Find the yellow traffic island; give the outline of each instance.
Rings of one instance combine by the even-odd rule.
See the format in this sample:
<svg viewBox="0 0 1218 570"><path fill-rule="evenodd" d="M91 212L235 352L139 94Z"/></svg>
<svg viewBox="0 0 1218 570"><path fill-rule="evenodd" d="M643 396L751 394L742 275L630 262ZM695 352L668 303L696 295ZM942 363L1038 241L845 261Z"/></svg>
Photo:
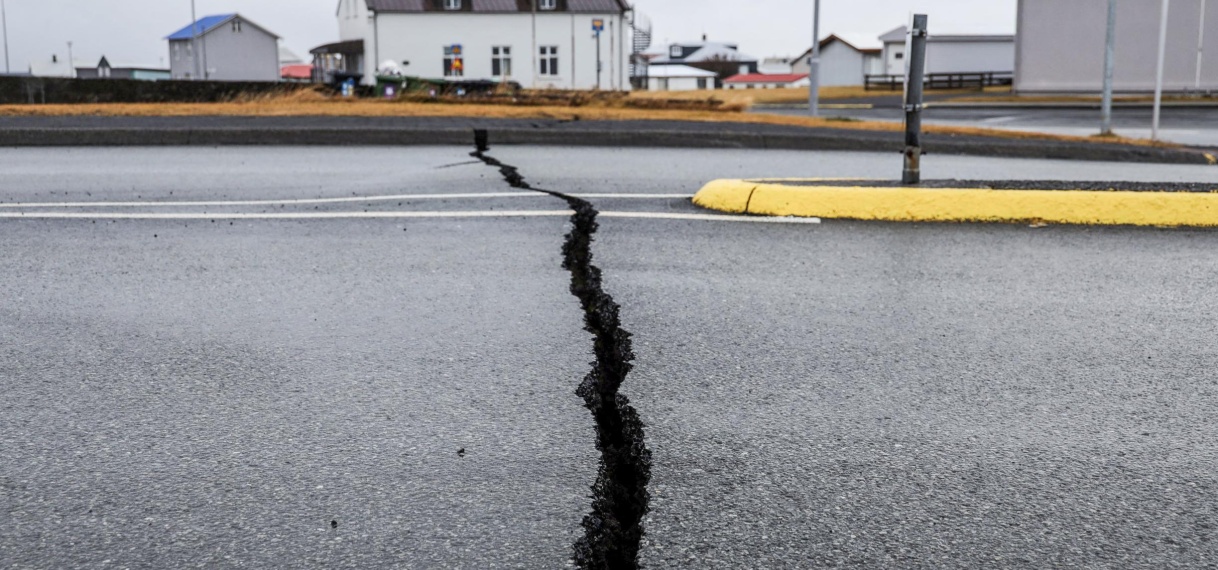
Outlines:
<svg viewBox="0 0 1218 570"><path fill-rule="evenodd" d="M804 217L902 222L964 222L1197 227L1218 227L1218 184L1031 181L988 182L951 180L926 182L916 186L902 186L894 182L867 180L803 179L763 180L716 180L706 185L694 198L695 205L722 212L763 216Z"/></svg>

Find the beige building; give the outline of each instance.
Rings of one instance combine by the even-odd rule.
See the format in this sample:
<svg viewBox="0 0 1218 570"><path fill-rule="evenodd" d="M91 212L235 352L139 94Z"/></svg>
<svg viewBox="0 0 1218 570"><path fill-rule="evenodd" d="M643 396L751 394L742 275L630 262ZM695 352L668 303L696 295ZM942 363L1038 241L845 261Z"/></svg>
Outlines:
<svg viewBox="0 0 1218 570"><path fill-rule="evenodd" d="M1102 90L1108 0L1019 0L1014 89L1019 92L1043 93L1098 92ZM1202 0L1175 0L1170 3L1165 70L1165 89L1169 91L1218 91L1218 0L1209 0L1204 15L1204 49L1199 52L1198 47L1202 34ZM1119 92L1150 92L1155 88L1161 7L1160 0L1122 0L1118 3L1114 87ZM1200 83L1197 77L1199 54L1201 64Z"/></svg>

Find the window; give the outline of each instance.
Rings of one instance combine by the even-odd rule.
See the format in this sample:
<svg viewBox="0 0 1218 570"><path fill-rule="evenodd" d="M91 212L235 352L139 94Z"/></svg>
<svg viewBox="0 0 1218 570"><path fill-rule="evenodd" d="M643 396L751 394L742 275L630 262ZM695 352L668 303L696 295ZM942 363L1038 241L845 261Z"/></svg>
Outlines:
<svg viewBox="0 0 1218 570"><path fill-rule="evenodd" d="M539 74L542 76L559 76L559 71L558 46L540 46Z"/></svg>
<svg viewBox="0 0 1218 570"><path fill-rule="evenodd" d="M677 45L673 45L670 47L670 51L669 55L671 58L678 59L682 58L684 54L682 46Z"/></svg>
<svg viewBox="0 0 1218 570"><path fill-rule="evenodd" d="M512 75L511 54L511 50L510 46L497 46L492 48L492 76L497 77L509 77Z"/></svg>
<svg viewBox="0 0 1218 570"><path fill-rule="evenodd" d="M182 56L181 44L176 42L172 44L173 59L176 61L180 61Z"/></svg>
<svg viewBox="0 0 1218 570"><path fill-rule="evenodd" d="M456 45L448 46L444 48L444 77L464 77L464 68L462 52L462 46L458 44Z"/></svg>
<svg viewBox="0 0 1218 570"><path fill-rule="evenodd" d="M697 78L697 90L703 90L707 89L708 83L706 78Z"/></svg>
<svg viewBox="0 0 1218 570"><path fill-rule="evenodd" d="M234 19L231 24L231 28L234 33L240 33L242 30L242 22L238 19Z"/></svg>
<svg viewBox="0 0 1218 570"><path fill-rule="evenodd" d="M539 0L539 10L557 10L557 0Z"/></svg>
<svg viewBox="0 0 1218 570"><path fill-rule="evenodd" d="M900 52L896 52L893 57L897 60L901 60L904 59L904 53Z"/></svg>
<svg viewBox="0 0 1218 570"><path fill-rule="evenodd" d="M461 10L462 6L462 0L444 0L443 4L444 10Z"/></svg>

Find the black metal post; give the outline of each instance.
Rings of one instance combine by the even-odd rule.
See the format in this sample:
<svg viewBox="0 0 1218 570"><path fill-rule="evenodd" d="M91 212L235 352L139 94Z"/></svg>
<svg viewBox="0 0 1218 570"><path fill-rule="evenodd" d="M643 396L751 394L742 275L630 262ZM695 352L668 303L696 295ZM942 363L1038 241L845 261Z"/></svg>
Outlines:
<svg viewBox="0 0 1218 570"><path fill-rule="evenodd" d="M907 63L904 104L905 118L905 140L903 184L920 184L920 166L922 151L921 136L926 48L928 17L923 14L914 14L907 41Z"/></svg>

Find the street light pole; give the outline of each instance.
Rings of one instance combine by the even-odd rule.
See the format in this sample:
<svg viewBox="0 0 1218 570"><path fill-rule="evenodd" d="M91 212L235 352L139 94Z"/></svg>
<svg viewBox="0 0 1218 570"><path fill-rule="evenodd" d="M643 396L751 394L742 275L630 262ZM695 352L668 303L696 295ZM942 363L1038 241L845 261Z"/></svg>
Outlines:
<svg viewBox="0 0 1218 570"><path fill-rule="evenodd" d="M1201 90L1202 67L1204 51L1205 27L1207 0L1200 0L1199 31L1196 64L1195 90L1199 95Z"/></svg>
<svg viewBox="0 0 1218 570"><path fill-rule="evenodd" d="M9 40L8 35L5 2L4 0L0 0L0 24L3 28L5 59L5 74L11 73L9 62L10 62L9 49Z"/></svg>
<svg viewBox="0 0 1218 570"><path fill-rule="evenodd" d="M1108 0L1108 13L1103 85L1102 114L1102 122L1101 135L1112 135L1112 128L1113 87L1115 60L1115 41L1117 14L1117 0Z"/></svg>
<svg viewBox="0 0 1218 570"><path fill-rule="evenodd" d="M814 0L813 27L813 38L811 55L809 59L809 79L810 83L809 90L809 109L812 116L819 116L819 99L820 77L819 71L820 63L819 31L820 9L820 0Z"/></svg>
<svg viewBox="0 0 1218 570"><path fill-rule="evenodd" d="M1162 0L1162 6L1160 30L1157 73L1155 89L1152 128L1152 140L1158 140L1162 102L1162 97L1167 34L1168 30L1168 19L1170 7L1170 0Z"/></svg>
<svg viewBox="0 0 1218 570"><path fill-rule="evenodd" d="M73 44L72 40L67 42L68 53L69 78L75 78L76 74L74 65L73 52Z"/></svg>
<svg viewBox="0 0 1218 570"><path fill-rule="evenodd" d="M191 47L193 72L193 79L198 81L200 73L198 39L198 22L196 12L195 0L191 0L192 35L191 42Z"/></svg>

